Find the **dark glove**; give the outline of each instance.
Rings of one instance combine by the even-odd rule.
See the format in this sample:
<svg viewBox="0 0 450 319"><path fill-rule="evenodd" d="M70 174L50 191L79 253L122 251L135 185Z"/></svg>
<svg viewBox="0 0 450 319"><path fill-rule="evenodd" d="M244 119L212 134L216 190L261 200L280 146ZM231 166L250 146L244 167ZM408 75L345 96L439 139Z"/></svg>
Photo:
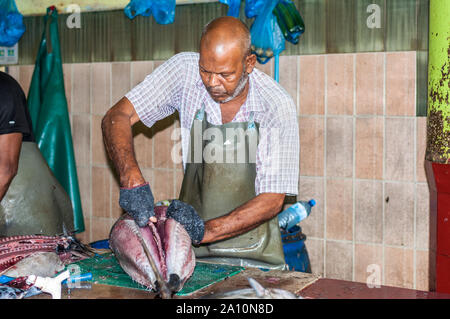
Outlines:
<svg viewBox="0 0 450 319"><path fill-rule="evenodd" d="M146 226L148 222L150 217L154 216L154 198L151 191L149 184L145 183L131 188L120 188L120 193L119 204L137 223L141 227Z"/></svg>
<svg viewBox="0 0 450 319"><path fill-rule="evenodd" d="M166 216L174 219L178 222L185 228L194 244L199 244L203 238L205 229L204 222L193 207L188 204L178 200L173 200L167 209Z"/></svg>

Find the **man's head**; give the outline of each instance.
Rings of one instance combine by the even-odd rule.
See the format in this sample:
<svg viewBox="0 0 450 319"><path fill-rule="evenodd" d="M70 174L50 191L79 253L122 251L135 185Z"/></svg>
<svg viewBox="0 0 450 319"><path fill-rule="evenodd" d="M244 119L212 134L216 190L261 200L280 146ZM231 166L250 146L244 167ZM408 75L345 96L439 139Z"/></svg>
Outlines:
<svg viewBox="0 0 450 319"><path fill-rule="evenodd" d="M256 56L251 53L251 42L250 33L246 25L238 19L231 17L222 17L214 20L207 24L203 31L200 43L200 56L199 65L200 75L205 86L214 101L221 103L225 103L231 101L242 93L248 81L248 74L252 72L256 62Z"/></svg>

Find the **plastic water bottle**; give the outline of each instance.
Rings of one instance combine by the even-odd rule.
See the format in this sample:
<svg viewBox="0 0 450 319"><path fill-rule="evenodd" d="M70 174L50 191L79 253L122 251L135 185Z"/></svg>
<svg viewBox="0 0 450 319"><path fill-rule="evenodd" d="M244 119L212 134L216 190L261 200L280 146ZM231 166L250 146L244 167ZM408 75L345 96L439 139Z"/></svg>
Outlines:
<svg viewBox="0 0 450 319"><path fill-rule="evenodd" d="M279 227L288 230L297 224L304 219L310 215L311 209L316 203L314 199L309 200L311 201L299 201L291 206L287 209L282 212L278 215Z"/></svg>

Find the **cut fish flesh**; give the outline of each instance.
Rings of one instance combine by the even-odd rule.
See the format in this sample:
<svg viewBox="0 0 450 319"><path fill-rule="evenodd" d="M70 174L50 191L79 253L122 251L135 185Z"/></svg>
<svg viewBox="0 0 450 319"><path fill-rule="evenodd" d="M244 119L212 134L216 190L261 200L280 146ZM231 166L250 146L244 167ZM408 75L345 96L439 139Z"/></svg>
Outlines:
<svg viewBox="0 0 450 319"><path fill-rule="evenodd" d="M167 206L155 206L156 223L149 222L147 226L141 228L137 227L131 216L125 214L116 221L110 233L109 244L120 265L127 274L134 280L145 287L158 291L157 276L154 272L148 259L137 233L138 231L156 266L160 275L172 292L179 291L192 274L195 267L195 256L189 235L181 224L171 218L166 218Z"/></svg>

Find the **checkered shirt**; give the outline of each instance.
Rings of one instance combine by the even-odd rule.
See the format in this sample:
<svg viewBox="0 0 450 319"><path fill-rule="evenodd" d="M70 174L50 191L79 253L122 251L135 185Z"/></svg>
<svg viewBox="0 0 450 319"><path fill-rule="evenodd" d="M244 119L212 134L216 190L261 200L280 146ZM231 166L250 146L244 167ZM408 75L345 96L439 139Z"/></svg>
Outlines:
<svg viewBox="0 0 450 319"><path fill-rule="evenodd" d="M249 76L249 92L246 100L231 122L247 122L252 111L256 122L260 124L260 139L257 149L255 191L257 195L261 193L284 193L290 195L298 195L299 157L300 148L298 124L295 103L283 87L277 83L269 76L255 68ZM181 149L183 164L186 167L190 138L190 130L196 113L204 104L208 122L214 125L222 125L220 105L212 100L203 84L199 72L199 53L186 52L177 54L158 67L141 82L125 95L133 105L140 119L146 126L150 127L156 122L178 111L180 119L181 133Z"/></svg>

